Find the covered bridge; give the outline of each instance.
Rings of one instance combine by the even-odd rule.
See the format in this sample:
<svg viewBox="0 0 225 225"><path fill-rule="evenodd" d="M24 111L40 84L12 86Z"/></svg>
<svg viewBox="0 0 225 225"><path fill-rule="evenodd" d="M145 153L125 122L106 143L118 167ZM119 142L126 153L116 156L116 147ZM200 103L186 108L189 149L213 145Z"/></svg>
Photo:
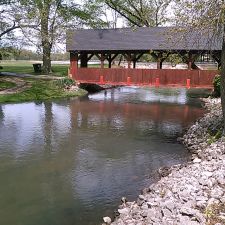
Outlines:
<svg viewBox="0 0 225 225"><path fill-rule="evenodd" d="M70 73L73 79L81 83L111 84L116 85L154 85L203 86L211 86L213 78L219 72L214 70L196 70L195 61L200 55L210 54L220 67L221 43L222 38L215 38L211 32L206 32L196 31L188 32L180 28L162 27L155 27L153 28L133 28L111 29L97 29L69 30L67 33L67 49L70 53ZM171 54L179 54L184 62L188 64L188 70L167 70L162 69L162 62ZM136 69L136 62L145 54L150 54L157 62L157 69ZM128 68L111 68L113 62L118 55L123 55L128 63ZM101 68L88 68L88 62L94 55L101 61ZM104 68L104 61L108 61L108 68ZM77 66L80 59L80 67Z"/></svg>

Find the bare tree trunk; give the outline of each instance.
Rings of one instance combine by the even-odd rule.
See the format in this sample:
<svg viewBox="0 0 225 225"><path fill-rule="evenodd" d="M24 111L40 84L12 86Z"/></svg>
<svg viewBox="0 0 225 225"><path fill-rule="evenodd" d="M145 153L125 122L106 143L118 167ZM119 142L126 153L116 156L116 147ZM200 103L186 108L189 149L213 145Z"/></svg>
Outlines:
<svg viewBox="0 0 225 225"><path fill-rule="evenodd" d="M223 34L223 38L222 50L221 59L221 101L223 114L223 118L224 132L223 132L225 135L225 33ZM224 25L224 32L225 32L225 23Z"/></svg>
<svg viewBox="0 0 225 225"><path fill-rule="evenodd" d="M51 73L51 44L47 43L46 42L43 46L43 73L47 74Z"/></svg>
<svg viewBox="0 0 225 225"><path fill-rule="evenodd" d="M43 8L40 9L41 19L41 34L43 53L43 71L45 74L49 74L51 71L51 54L52 44L50 43L49 30L49 22L50 6L50 2L47 0L48 1L44 1Z"/></svg>

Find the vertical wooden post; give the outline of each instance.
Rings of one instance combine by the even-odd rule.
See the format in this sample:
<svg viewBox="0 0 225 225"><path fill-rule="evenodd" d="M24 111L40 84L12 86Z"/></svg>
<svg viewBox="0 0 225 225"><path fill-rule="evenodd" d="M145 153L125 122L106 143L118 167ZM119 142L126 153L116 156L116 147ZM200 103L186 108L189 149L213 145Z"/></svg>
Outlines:
<svg viewBox="0 0 225 225"><path fill-rule="evenodd" d="M133 62L133 68L136 68L136 59L134 59Z"/></svg>
<svg viewBox="0 0 225 225"><path fill-rule="evenodd" d="M157 69L162 69L162 66L163 60L159 57L157 61Z"/></svg>
<svg viewBox="0 0 225 225"><path fill-rule="evenodd" d="M188 61L188 70L191 70L192 68L192 61Z"/></svg>
<svg viewBox="0 0 225 225"><path fill-rule="evenodd" d="M192 68L192 62L193 64L192 59L192 53L189 52L188 55L188 70L191 70Z"/></svg>
<svg viewBox="0 0 225 225"><path fill-rule="evenodd" d="M88 54L86 53L81 53L81 62L80 66L83 68L87 68L88 66Z"/></svg>
<svg viewBox="0 0 225 225"><path fill-rule="evenodd" d="M111 54L109 54L108 61L109 63L108 68L111 68L112 62L112 58Z"/></svg>
<svg viewBox="0 0 225 225"><path fill-rule="evenodd" d="M131 67L131 54L128 54L127 58L128 64L128 69L132 68Z"/></svg>
<svg viewBox="0 0 225 225"><path fill-rule="evenodd" d="M127 85L130 86L131 84L131 77L128 76L127 79Z"/></svg>
<svg viewBox="0 0 225 225"><path fill-rule="evenodd" d="M78 71L78 53L72 52L70 52L70 72L72 76L72 79L76 80Z"/></svg>
<svg viewBox="0 0 225 225"><path fill-rule="evenodd" d="M187 79L186 84L187 89L190 89L191 85L191 79L189 79L191 78Z"/></svg>
<svg viewBox="0 0 225 225"><path fill-rule="evenodd" d="M105 58L104 54L101 54L101 68L104 68L104 62Z"/></svg>

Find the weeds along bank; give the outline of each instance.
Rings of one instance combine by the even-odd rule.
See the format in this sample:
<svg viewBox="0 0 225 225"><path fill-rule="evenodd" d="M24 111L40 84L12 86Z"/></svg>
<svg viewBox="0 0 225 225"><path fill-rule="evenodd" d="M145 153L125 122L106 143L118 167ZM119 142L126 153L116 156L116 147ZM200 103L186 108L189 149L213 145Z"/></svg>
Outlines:
<svg viewBox="0 0 225 225"><path fill-rule="evenodd" d="M111 219L107 217L103 218L104 224L123 225L127 224L132 225L148 225L152 224L157 225L186 225L225 224L225 138L221 136L222 126L222 113L219 99L205 99L205 105L209 111L206 115L194 124L187 132L181 140L185 144L192 154L192 160L185 165L180 165L174 166L167 171L170 174L161 178L158 182L143 190L143 193L138 198L136 202L126 202L123 198L123 202L118 211L118 215L112 224Z"/></svg>

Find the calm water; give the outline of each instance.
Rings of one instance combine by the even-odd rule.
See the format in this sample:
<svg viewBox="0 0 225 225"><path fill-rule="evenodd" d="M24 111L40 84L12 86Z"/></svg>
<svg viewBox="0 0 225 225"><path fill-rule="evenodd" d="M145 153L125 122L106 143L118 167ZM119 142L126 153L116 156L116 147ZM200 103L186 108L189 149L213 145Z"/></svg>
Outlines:
<svg viewBox="0 0 225 225"><path fill-rule="evenodd" d="M0 106L0 225L74 225L99 224L103 215L110 215L120 202L121 196L127 196L129 200L134 200L141 189L152 182L155 177L155 170L162 166L171 165L185 161L188 154L181 144L176 143L176 138L181 135L185 128L202 115L204 111L197 100L191 100L186 97L186 92L183 88L178 90L156 89L121 88L103 92L79 99L40 103L6 104Z"/></svg>

